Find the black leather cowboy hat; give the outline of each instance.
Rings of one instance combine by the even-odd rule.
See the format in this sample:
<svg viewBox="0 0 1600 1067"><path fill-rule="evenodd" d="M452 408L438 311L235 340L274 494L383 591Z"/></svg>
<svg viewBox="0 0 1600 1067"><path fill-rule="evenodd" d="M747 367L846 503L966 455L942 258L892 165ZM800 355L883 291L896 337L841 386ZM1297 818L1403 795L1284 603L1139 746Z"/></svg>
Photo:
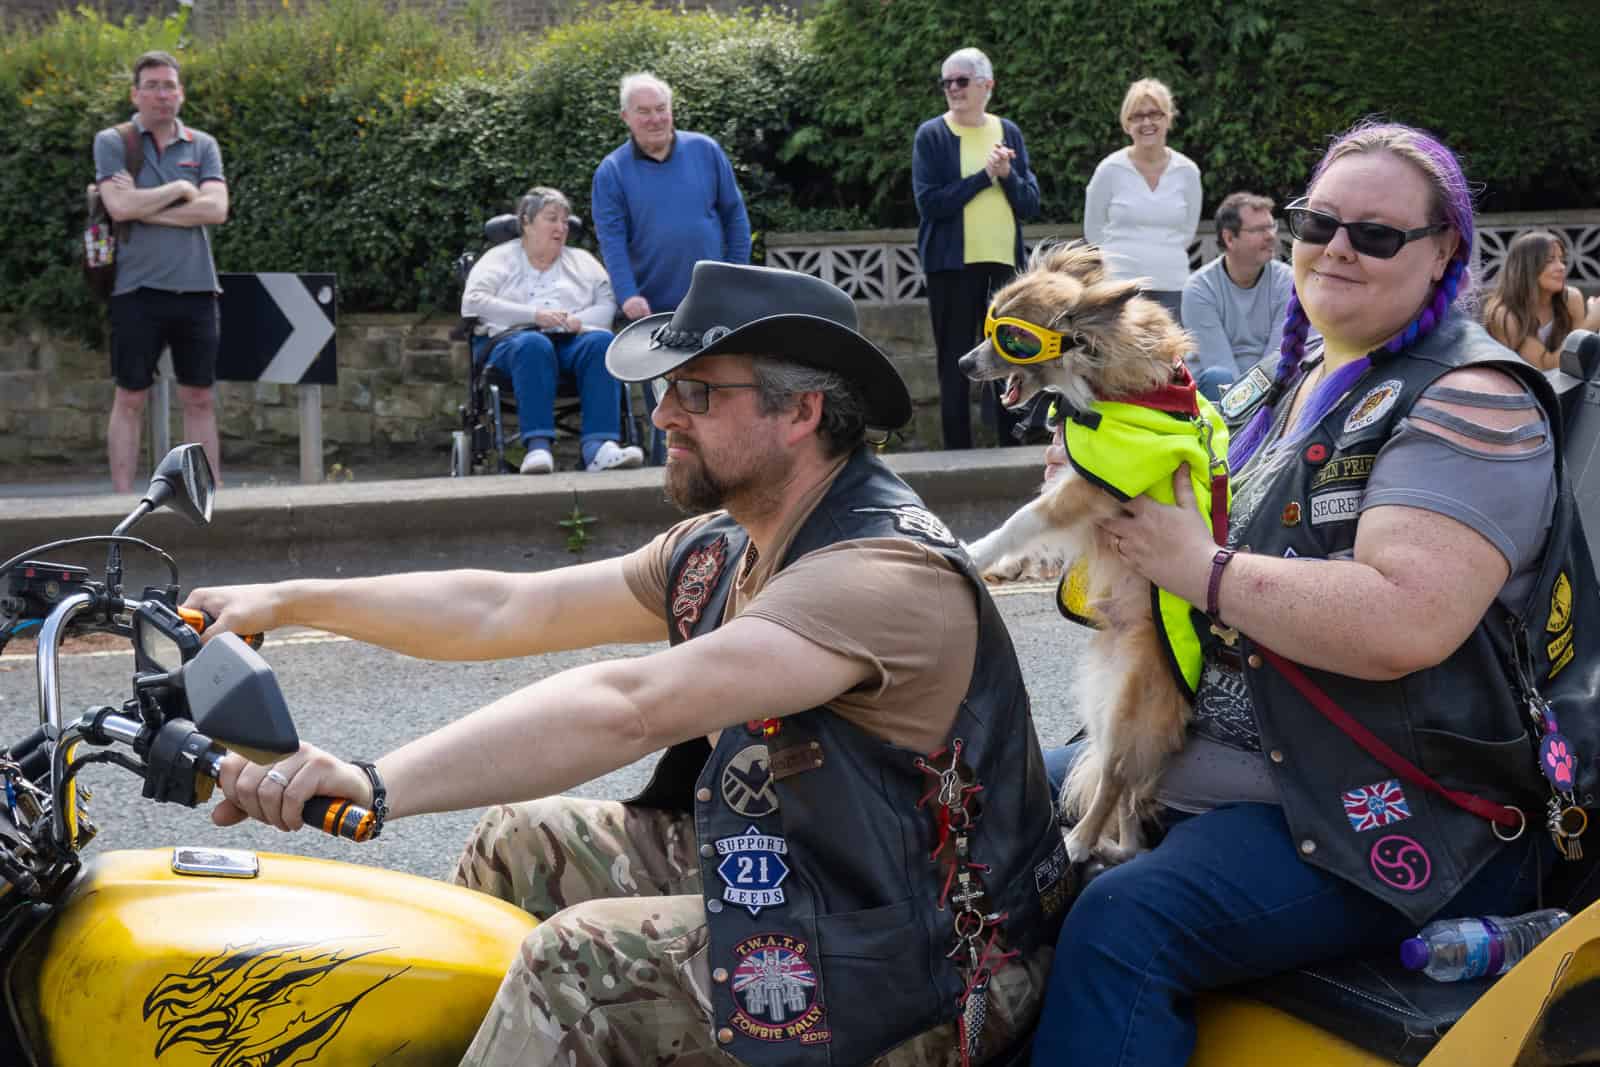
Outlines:
<svg viewBox="0 0 1600 1067"><path fill-rule="evenodd" d="M613 377L628 383L657 378L699 356L731 353L777 357L838 372L862 389L870 428L897 429L911 418L911 399L905 383L886 355L859 331L854 302L842 290L816 277L788 270L702 260L694 265L690 288L676 311L639 318L615 337L606 353L606 367Z"/></svg>

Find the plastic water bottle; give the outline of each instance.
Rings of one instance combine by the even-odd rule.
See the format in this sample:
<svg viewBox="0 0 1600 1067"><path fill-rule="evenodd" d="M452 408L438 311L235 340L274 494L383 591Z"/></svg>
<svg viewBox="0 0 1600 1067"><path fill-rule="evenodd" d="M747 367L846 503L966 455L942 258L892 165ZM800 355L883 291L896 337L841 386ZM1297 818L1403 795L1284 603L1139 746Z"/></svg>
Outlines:
<svg viewBox="0 0 1600 1067"><path fill-rule="evenodd" d="M1571 918L1565 910L1551 908L1535 911L1509 918L1494 916L1434 921L1425 926L1416 937L1403 940L1400 950L1401 962L1408 969L1421 971L1437 981L1457 981L1504 974L1545 938Z"/></svg>

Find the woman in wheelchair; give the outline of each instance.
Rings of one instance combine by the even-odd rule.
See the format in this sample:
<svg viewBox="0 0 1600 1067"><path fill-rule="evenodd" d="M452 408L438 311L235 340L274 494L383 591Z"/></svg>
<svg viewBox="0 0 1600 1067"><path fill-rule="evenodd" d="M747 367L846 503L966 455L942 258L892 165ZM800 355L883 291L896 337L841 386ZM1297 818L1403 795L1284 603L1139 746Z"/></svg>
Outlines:
<svg viewBox="0 0 1600 1067"><path fill-rule="evenodd" d="M605 362L616 305L608 275L597 259L586 251L567 247L569 202L559 190L535 186L517 205L522 237L494 247L475 262L464 286L461 315L479 320L470 342L474 364L500 370L511 377L526 454L519 469L525 474L545 474L554 470L553 444L556 434L555 403L560 376L569 374L577 383L581 408L581 455L584 468L590 472L642 466L644 456L638 447L621 445L621 384L606 371Z"/></svg>
<svg viewBox="0 0 1600 1067"><path fill-rule="evenodd" d="M1500 651L1518 618L1541 655L1579 593L1558 576L1581 535L1559 490L1552 435L1554 399L1542 377L1487 335L1465 310L1474 227L1469 187L1452 152L1419 129L1365 123L1336 140L1314 173L1306 197L1287 206L1295 281L1276 380L1228 451L1233 493L1224 549L1195 510L1186 472L1179 477L1177 507L1138 497L1102 526L1104 550L1118 552L1149 580L1204 609L1212 621L1186 745L1161 778L1156 816L1166 835L1151 849L1092 878L1064 920L1033 1054L1035 1064L1183 1065L1196 1046L1196 994L1368 952L1388 956L1428 919L1528 911L1557 852L1542 812L1576 772L1541 774L1533 739L1552 735L1554 718L1535 727L1525 715L1535 682L1553 699L1558 668L1535 659L1515 672ZM1078 745L1046 756L1054 780L1064 775ZM1567 734L1586 732L1582 716L1568 716Z"/></svg>

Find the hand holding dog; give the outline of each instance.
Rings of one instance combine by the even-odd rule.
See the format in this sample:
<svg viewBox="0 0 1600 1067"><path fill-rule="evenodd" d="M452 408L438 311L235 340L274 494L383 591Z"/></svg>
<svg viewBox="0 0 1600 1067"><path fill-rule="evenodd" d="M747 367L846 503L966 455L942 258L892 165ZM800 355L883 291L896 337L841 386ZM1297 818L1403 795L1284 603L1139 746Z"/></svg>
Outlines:
<svg viewBox="0 0 1600 1067"><path fill-rule="evenodd" d="M1211 561L1217 547L1207 524L1199 513L1187 463L1175 470L1173 486L1176 504L1166 505L1142 495L1125 503L1119 515L1098 523L1103 549L1115 553L1145 578L1192 604L1205 604Z"/></svg>

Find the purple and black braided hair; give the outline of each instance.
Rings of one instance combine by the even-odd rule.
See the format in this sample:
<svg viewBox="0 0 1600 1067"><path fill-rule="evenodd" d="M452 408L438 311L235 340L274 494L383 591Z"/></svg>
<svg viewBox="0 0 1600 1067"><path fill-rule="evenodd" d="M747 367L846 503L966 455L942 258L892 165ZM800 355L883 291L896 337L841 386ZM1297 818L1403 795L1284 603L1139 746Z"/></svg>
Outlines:
<svg viewBox="0 0 1600 1067"><path fill-rule="evenodd" d="M1308 190L1337 159L1356 153L1387 151L1413 164L1430 180L1437 212L1459 235L1458 247L1426 307L1402 330L1369 355L1345 365L1322 380L1302 410L1296 425L1287 431L1280 447L1292 448L1316 426L1372 364L1373 355L1400 353L1436 328L1445 319L1460 295L1470 289L1470 261L1475 233L1471 193L1456 156L1435 138L1411 126L1368 121L1360 124L1338 137L1315 169ZM1228 456L1230 470L1237 471L1256 453L1273 422L1275 405L1288 393L1297 379L1310 325L1295 290L1288 305L1279 362L1267 399L1244 429L1232 439Z"/></svg>

